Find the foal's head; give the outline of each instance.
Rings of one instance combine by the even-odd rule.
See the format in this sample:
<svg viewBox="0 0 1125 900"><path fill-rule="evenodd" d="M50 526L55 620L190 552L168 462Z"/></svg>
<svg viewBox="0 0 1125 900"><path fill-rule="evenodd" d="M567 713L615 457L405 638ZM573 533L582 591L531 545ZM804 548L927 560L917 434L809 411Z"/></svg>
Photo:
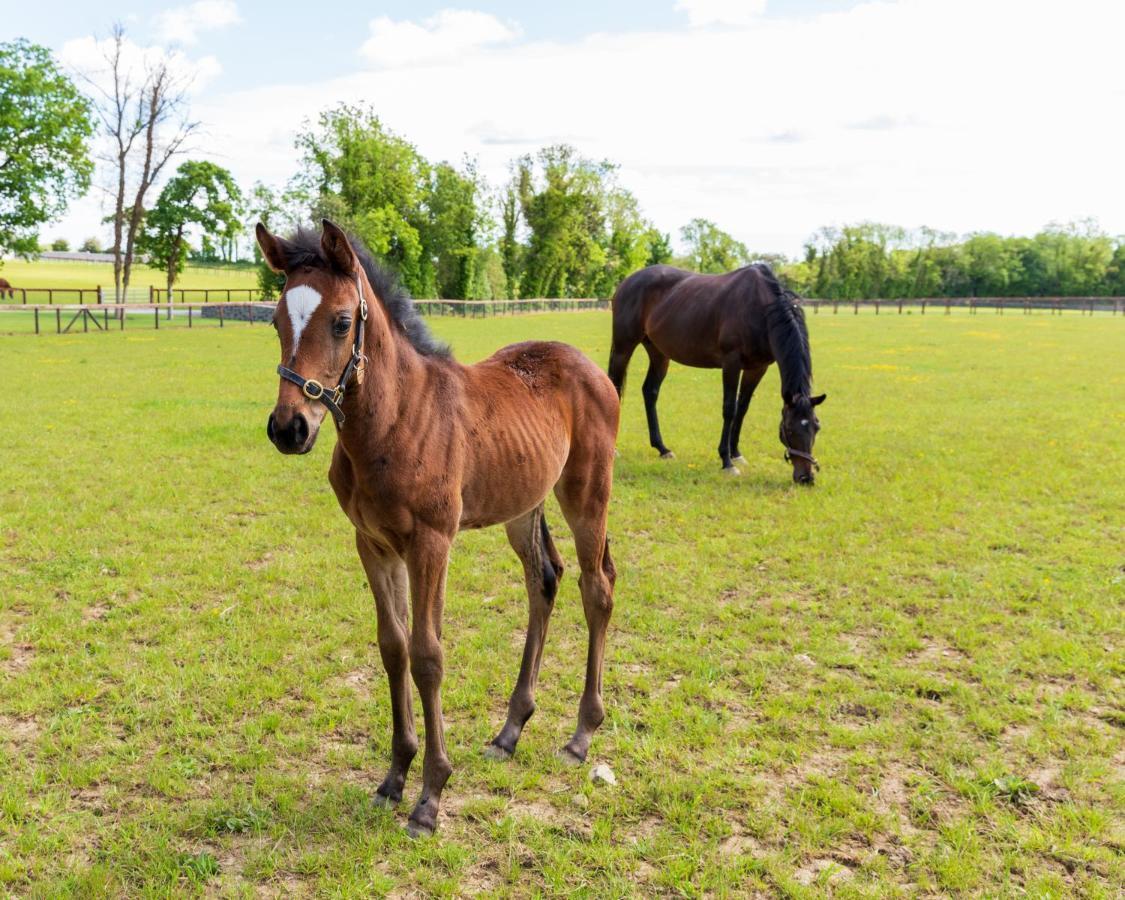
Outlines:
<svg viewBox="0 0 1125 900"><path fill-rule="evenodd" d="M793 480L800 484L814 484L815 472L820 467L813 455L813 447L820 425L814 409L826 399L826 394L810 397L806 394L796 394L785 399L779 431L779 438L786 449L785 458L793 465Z"/></svg>
<svg viewBox="0 0 1125 900"><path fill-rule="evenodd" d="M277 403L267 422L267 435L279 451L289 454L310 452L326 413L331 411L340 424L344 419L339 407L347 381L362 377L362 334L366 304L362 295L364 275L346 234L331 222L324 220L319 260L289 242L272 234L260 223L256 229L258 243L270 268L287 276L273 320L281 345L280 385Z"/></svg>

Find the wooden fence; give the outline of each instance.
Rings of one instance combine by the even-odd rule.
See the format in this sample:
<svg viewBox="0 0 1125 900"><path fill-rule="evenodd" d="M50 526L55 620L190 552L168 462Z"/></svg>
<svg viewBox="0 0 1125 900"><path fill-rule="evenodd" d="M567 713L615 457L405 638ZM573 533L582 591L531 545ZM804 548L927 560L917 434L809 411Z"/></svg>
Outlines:
<svg viewBox="0 0 1125 900"><path fill-rule="evenodd" d="M269 321L276 306L274 302L232 300L219 302L110 303L46 304L0 303L0 313L31 313L36 334L52 330L59 334L72 332L81 326L82 332L124 330L128 316L135 321L151 312L154 329L159 329L161 320L183 319L191 329L199 319L217 320L220 328L230 321L246 322L251 325ZM843 312L858 315L861 308L877 315L918 308L923 316L928 311L949 314L956 308L975 315L985 308L1000 316L1005 313L1061 315L1065 311L1088 315L1100 312L1125 315L1125 297L1100 297L1095 298L940 298L842 301L807 299L801 301L814 315ZM420 300L415 302L423 315L434 316L446 315L469 318L560 311L608 310L611 302L606 299L530 299L510 301ZM79 289L65 289L81 295Z"/></svg>

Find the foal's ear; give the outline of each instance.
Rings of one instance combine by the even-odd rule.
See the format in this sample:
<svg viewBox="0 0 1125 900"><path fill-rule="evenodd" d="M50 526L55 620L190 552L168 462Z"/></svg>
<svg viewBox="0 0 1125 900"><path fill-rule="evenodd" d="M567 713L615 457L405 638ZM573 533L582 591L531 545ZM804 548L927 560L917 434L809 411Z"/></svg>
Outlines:
<svg viewBox="0 0 1125 900"><path fill-rule="evenodd" d="M825 393L820 395L811 397L810 400L811 405L815 407L815 406L819 405L825 401L827 396Z"/></svg>
<svg viewBox="0 0 1125 900"><path fill-rule="evenodd" d="M322 248L325 257L334 268L349 275L355 271L357 260L346 234L336 225L327 219L323 219Z"/></svg>
<svg viewBox="0 0 1125 900"><path fill-rule="evenodd" d="M260 221L256 226L255 231L257 241L267 263L273 271L283 274L286 270L285 257L282 240L269 232Z"/></svg>

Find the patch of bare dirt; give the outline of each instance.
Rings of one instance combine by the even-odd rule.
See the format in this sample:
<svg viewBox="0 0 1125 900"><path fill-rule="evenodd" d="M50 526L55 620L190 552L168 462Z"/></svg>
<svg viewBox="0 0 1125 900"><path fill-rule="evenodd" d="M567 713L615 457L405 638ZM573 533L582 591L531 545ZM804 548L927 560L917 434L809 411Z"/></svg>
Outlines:
<svg viewBox="0 0 1125 900"><path fill-rule="evenodd" d="M0 740L6 739L14 743L17 748L26 746L38 736L40 730L35 718L17 718L0 714Z"/></svg>
<svg viewBox="0 0 1125 900"><path fill-rule="evenodd" d="M0 660L0 670L4 670L14 674L26 670L34 654L34 648L31 644L17 641L14 630L9 626L0 625L0 646L6 647L10 654L7 658Z"/></svg>
<svg viewBox="0 0 1125 900"><path fill-rule="evenodd" d="M103 604L96 604L83 611L82 619L87 622L99 621L103 620L108 614L110 610L110 606Z"/></svg>
<svg viewBox="0 0 1125 900"><path fill-rule="evenodd" d="M247 567L254 572L260 571L268 566L274 558L273 552L266 552L262 556L247 563Z"/></svg>
<svg viewBox="0 0 1125 900"><path fill-rule="evenodd" d="M832 885L846 881L854 877L853 869L859 865L858 861L834 854L831 858L816 858L794 871L794 878L798 883L808 886L816 883Z"/></svg>

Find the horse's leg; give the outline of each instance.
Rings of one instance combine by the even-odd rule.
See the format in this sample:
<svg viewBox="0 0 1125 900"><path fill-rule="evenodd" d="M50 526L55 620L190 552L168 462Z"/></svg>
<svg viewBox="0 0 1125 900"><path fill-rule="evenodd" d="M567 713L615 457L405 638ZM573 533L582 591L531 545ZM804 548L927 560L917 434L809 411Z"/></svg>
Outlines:
<svg viewBox="0 0 1125 900"><path fill-rule="evenodd" d="M650 359L649 368L642 387L651 446L659 451L661 458L674 458L674 455L663 442L660 430L656 407L661 385L668 372L669 359L658 351L650 342L646 341L645 347Z"/></svg>
<svg viewBox="0 0 1125 900"><path fill-rule="evenodd" d="M485 755L495 759L508 759L514 751L524 726L535 710L534 695L549 620L563 567L562 560L552 542L541 505L530 513L506 524L508 540L522 561L529 601L529 618L527 635L518 679L510 699L506 722L500 732L485 749Z"/></svg>
<svg viewBox="0 0 1125 900"><path fill-rule="evenodd" d="M606 633L613 607L613 592L616 573L610 554L607 535L607 516L612 477L612 459L604 454L583 454L580 448L575 448L555 491L564 515L573 532L580 569L579 583L589 635L585 687L580 701L577 727L573 736L561 752L562 758L574 762L585 761L593 734L604 719L604 708L601 695L602 675Z"/></svg>
<svg viewBox="0 0 1125 900"><path fill-rule="evenodd" d="M724 471L729 474L736 475L740 474L737 468L732 464L730 439L737 403L737 390L741 368L737 361L725 363L722 369L723 391L723 425L718 449Z"/></svg>
<svg viewBox="0 0 1125 900"><path fill-rule="evenodd" d="M746 459L742 455L739 448L741 428L753 395L769 365L765 365L755 368L748 368L743 370L734 421L732 425L729 441L731 458L733 463L745 463Z"/></svg>
<svg viewBox="0 0 1125 900"><path fill-rule="evenodd" d="M401 800L407 772L417 751L418 744L415 728L409 679L409 627L407 597L408 588L406 568L402 560L380 549L357 532L356 545L375 599L380 654L389 680L393 726L391 767L377 791L376 801L387 806L395 805Z"/></svg>
<svg viewBox="0 0 1125 900"><path fill-rule="evenodd" d="M425 729L425 746L422 792L406 827L411 836L431 835L436 827L440 795L451 772L451 766L445 749L440 690L443 673L443 653L441 643L441 624L450 541L448 536L422 526L415 531L406 554L412 604L412 629L410 637L410 668L422 701Z"/></svg>
<svg viewBox="0 0 1125 900"><path fill-rule="evenodd" d="M619 338L615 335L611 345L608 374L617 391L619 399L622 398L628 365L639 341Z"/></svg>

